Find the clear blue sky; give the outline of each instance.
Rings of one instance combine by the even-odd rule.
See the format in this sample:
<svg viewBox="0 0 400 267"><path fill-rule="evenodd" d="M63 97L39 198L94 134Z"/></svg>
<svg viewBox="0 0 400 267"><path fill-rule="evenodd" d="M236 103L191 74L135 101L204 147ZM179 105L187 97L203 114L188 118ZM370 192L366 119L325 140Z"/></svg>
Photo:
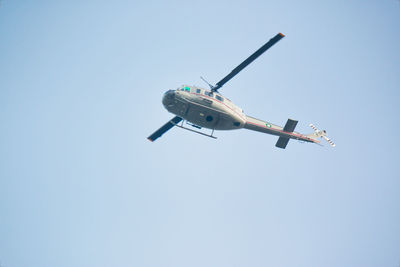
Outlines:
<svg viewBox="0 0 400 267"><path fill-rule="evenodd" d="M0 6L0 266L5 267L169 266L174 267L235 266L359 267L382 266L397 267L400 263L399 92L400 86L400 4L397 0L363 1L133 1L19 1L2 0ZM161 96L167 90L185 84L205 86L199 75L215 83L279 31L287 36L220 90L250 115L282 125L290 118L299 120L298 131L306 133L311 132L308 124L313 123L322 129L338 144L335 149L291 141L286 150L275 149L276 137L245 130L218 132L215 140L174 128L153 144L145 138L172 117L161 105Z"/></svg>

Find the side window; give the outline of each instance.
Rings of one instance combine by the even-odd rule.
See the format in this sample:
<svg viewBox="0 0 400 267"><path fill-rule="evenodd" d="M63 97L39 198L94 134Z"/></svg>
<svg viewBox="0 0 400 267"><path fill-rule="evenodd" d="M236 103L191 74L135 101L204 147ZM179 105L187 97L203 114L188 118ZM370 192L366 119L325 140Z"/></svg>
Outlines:
<svg viewBox="0 0 400 267"><path fill-rule="evenodd" d="M184 87L184 90L190 92L190 87Z"/></svg>
<svg viewBox="0 0 400 267"><path fill-rule="evenodd" d="M196 92L196 93L200 94L201 93L201 89L197 89Z"/></svg>
<svg viewBox="0 0 400 267"><path fill-rule="evenodd" d="M205 91L205 94L211 97L213 97L213 92L207 91Z"/></svg>
<svg viewBox="0 0 400 267"><path fill-rule="evenodd" d="M224 99L220 96L218 95L216 95L216 99L222 102L223 102Z"/></svg>

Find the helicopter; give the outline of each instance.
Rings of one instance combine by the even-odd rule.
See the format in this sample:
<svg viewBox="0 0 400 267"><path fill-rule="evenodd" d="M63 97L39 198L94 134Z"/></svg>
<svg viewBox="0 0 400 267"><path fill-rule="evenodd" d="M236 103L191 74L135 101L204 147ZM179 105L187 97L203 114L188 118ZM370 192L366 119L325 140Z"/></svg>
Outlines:
<svg viewBox="0 0 400 267"><path fill-rule="evenodd" d="M267 121L262 120L246 115L240 107L236 105L229 99L219 93L219 89L262 54L286 36L280 32L271 39L234 69L226 76L213 86L201 77L199 77L209 85L210 90L195 86L187 85L183 85L175 90L169 90L165 92L162 99L162 103L167 110L176 116L169 121L148 137L148 140L154 141L175 126L187 130L215 139L214 130L224 130L247 129L277 136L279 137L275 146L279 148L285 149L290 139L300 140L298 141L320 144L319 138L323 138L333 147L336 145L328 138L325 130L320 130L312 124L308 125L315 131L310 134L303 134L294 131L298 121L292 119L288 119L284 127L279 126ZM189 125L197 129L205 128L213 130L210 135L203 132L183 126L184 121Z"/></svg>

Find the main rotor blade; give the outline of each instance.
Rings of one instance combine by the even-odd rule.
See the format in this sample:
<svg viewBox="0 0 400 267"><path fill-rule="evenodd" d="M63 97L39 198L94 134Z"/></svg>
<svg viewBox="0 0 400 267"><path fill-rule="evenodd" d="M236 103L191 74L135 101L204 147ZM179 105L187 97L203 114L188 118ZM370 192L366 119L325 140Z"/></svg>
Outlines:
<svg viewBox="0 0 400 267"><path fill-rule="evenodd" d="M271 47L286 35L282 34L283 33L278 33L276 36L271 39L259 49L255 52L239 65L234 69L228 75L218 82L214 88L213 87L212 91L216 91L220 88L227 82L231 79L247 66L251 63L262 54Z"/></svg>
<svg viewBox="0 0 400 267"><path fill-rule="evenodd" d="M160 137L166 132L169 130L183 119L175 115L175 117L173 118L165 124L155 132L147 138L148 140L153 142L154 141Z"/></svg>

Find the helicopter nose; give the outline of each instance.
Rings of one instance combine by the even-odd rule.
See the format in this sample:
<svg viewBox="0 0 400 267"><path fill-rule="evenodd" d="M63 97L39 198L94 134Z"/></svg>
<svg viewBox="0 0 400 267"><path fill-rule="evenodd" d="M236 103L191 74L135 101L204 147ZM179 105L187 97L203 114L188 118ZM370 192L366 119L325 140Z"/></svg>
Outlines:
<svg viewBox="0 0 400 267"><path fill-rule="evenodd" d="M162 102L164 106L166 106L172 103L173 99L174 101L175 91L173 90L169 90L167 91L166 91L163 97Z"/></svg>
<svg viewBox="0 0 400 267"><path fill-rule="evenodd" d="M163 94L166 95L170 95L174 93L176 91L171 89L169 90L168 90Z"/></svg>

